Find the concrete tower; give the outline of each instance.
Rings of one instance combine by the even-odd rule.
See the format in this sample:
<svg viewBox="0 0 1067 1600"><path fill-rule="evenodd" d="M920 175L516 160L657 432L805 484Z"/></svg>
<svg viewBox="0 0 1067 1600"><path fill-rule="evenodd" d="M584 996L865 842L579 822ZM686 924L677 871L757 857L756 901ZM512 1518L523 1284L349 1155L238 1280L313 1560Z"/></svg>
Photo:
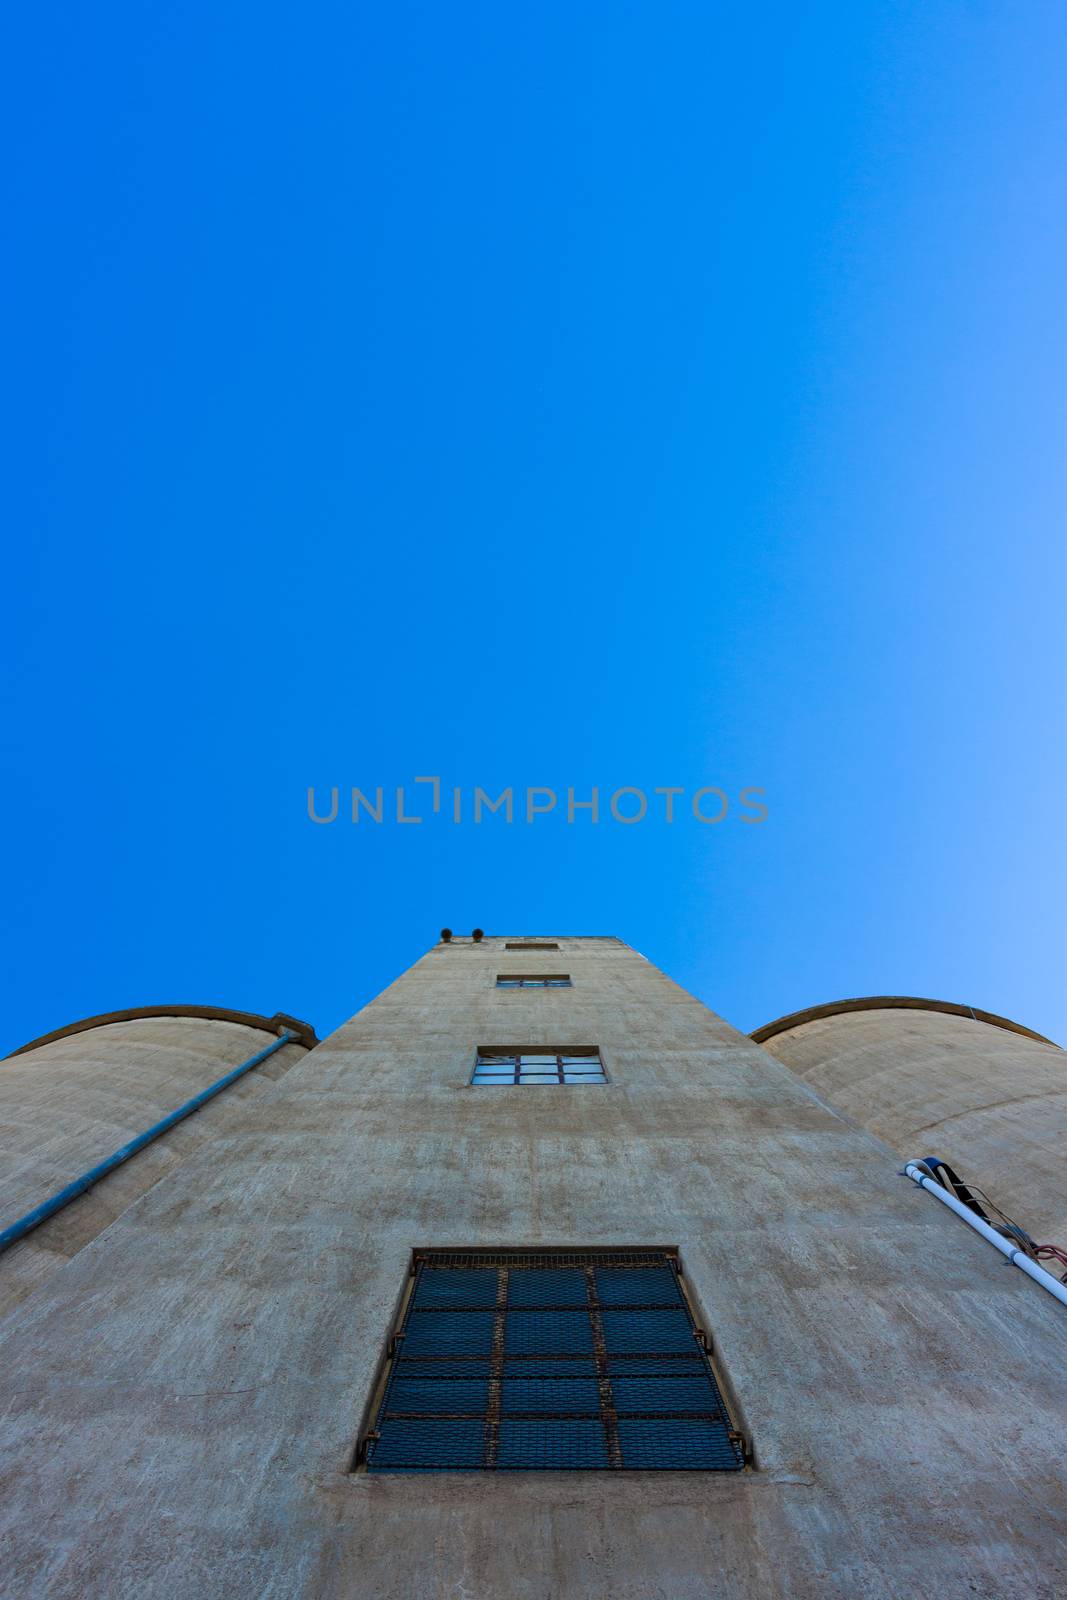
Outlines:
<svg viewBox="0 0 1067 1600"><path fill-rule="evenodd" d="M0 1589L6 1600L425 1597L615 1600L915 1595L1051 1600L1067 1591L1067 1489L1062 1448L1067 1310L930 1196L900 1177L897 1154L615 938L517 937L441 942L338 1032L291 1061L284 1075L231 1103L179 1162L120 1197L118 1171L65 1209L107 1206L111 1220L0 1318L3 1388ZM51 1044L38 1055L59 1096L68 1061Z"/></svg>

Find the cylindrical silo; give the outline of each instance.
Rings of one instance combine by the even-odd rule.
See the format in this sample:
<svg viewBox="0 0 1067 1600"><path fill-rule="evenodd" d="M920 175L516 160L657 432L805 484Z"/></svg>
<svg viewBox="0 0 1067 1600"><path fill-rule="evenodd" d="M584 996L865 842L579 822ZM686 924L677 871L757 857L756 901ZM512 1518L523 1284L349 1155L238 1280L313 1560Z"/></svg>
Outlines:
<svg viewBox="0 0 1067 1600"><path fill-rule="evenodd" d="M295 1037L192 1114L157 1137L88 1190L5 1249L0 1288L0 1314L9 1309L110 1224L125 1209L204 1142L230 1127L243 1106L278 1079L317 1042L313 1028L283 1014L270 1017L212 1007L170 1006L111 1013L77 1022L22 1047L0 1064L0 1234L164 1118L289 1031Z"/></svg>
<svg viewBox="0 0 1067 1600"><path fill-rule="evenodd" d="M948 1162L968 1184L976 1185L1039 1242L1067 1245L1067 1167L1063 1155L1067 1124L1067 1053L1039 1034L994 1014L953 1003L907 997L883 996L836 1002L786 1016L753 1032L753 1039L800 1076L824 1100L910 1159L934 1155Z"/></svg>

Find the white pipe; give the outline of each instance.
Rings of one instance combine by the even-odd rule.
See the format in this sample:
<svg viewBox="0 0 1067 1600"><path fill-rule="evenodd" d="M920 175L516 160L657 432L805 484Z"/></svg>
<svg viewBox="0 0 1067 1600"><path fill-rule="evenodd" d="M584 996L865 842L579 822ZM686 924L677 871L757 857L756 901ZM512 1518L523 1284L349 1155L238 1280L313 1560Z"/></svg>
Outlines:
<svg viewBox="0 0 1067 1600"><path fill-rule="evenodd" d="M908 1162L904 1174L930 1192L997 1248L1004 1256L1063 1304L1067 1306L1067 1287L1034 1262L1010 1240L998 1232L950 1193L944 1186L932 1179L915 1162Z"/></svg>

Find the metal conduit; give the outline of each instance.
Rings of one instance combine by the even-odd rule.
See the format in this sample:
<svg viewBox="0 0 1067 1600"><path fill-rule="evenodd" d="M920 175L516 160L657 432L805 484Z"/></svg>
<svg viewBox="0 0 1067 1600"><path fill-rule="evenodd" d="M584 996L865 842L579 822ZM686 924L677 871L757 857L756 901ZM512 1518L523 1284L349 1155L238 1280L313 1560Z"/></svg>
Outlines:
<svg viewBox="0 0 1067 1600"><path fill-rule="evenodd" d="M965 1206L941 1184L932 1179L923 1169L921 1163L908 1162L903 1174L940 1201L1001 1252L1009 1262L1019 1268L1061 1303L1067 1305L1067 1287L1026 1256L1013 1241L997 1231Z"/></svg>
<svg viewBox="0 0 1067 1600"><path fill-rule="evenodd" d="M68 1185L0 1232L0 1252L57 1212L131 1157L288 1043L296 1040L296 1035L287 1028L276 1041L248 1059Z"/></svg>

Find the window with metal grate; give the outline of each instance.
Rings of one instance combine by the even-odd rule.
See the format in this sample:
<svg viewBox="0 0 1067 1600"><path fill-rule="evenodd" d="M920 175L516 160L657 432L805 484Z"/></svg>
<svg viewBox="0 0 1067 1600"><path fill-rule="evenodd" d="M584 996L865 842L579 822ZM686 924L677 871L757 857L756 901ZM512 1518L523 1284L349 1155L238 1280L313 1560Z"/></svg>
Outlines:
<svg viewBox="0 0 1067 1600"><path fill-rule="evenodd" d="M682 1287L677 1257L666 1250L416 1252L412 1282L394 1339L372 1428L361 1443L357 1460L372 1472L583 1470L736 1471L745 1465L744 1441L731 1422L711 1364L706 1337L696 1325Z"/></svg>
<svg viewBox="0 0 1067 1600"><path fill-rule="evenodd" d="M526 1051L479 1049L471 1080L472 1085L481 1086L579 1084L608 1082L598 1050L592 1047L575 1047L566 1051L540 1050L530 1049Z"/></svg>

